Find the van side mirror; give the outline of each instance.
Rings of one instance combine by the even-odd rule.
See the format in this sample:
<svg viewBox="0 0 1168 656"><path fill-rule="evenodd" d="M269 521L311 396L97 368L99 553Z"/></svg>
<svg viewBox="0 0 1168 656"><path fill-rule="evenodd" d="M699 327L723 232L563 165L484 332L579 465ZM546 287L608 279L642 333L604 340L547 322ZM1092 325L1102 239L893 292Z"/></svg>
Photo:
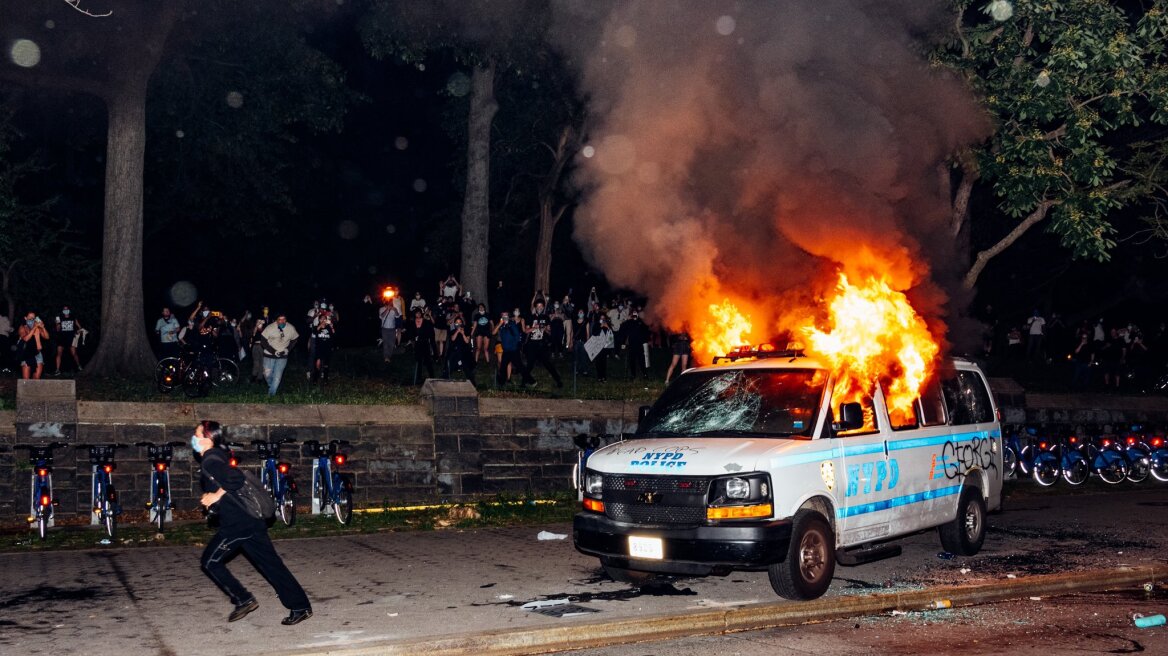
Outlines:
<svg viewBox="0 0 1168 656"><path fill-rule="evenodd" d="M861 403L842 403L839 407L839 421L832 424L833 431L845 431L857 429L862 427L864 423L863 416L863 411Z"/></svg>

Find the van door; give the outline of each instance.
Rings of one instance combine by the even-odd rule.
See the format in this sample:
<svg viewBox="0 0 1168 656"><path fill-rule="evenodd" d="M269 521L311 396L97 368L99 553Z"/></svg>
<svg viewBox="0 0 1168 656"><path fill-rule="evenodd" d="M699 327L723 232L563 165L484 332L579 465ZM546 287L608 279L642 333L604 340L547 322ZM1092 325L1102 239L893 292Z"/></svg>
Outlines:
<svg viewBox="0 0 1168 656"><path fill-rule="evenodd" d="M841 546L852 546L877 540L889 534L888 499L897 482L898 473L889 468L886 447L886 436L881 429L882 421L878 420L876 405L872 397L865 397L861 402L864 411L865 425L858 429L839 433L830 438L835 467L841 472L844 483L837 514ZM837 405L830 410L834 418L838 413L839 409Z"/></svg>
<svg viewBox="0 0 1168 656"><path fill-rule="evenodd" d="M895 534L907 533L937 525L955 501L948 498L955 483L948 477L954 472L950 466L955 460L952 442L952 435L939 382L935 378L927 382L914 404L912 417L890 418L891 428L888 444L890 467L906 474L898 480L896 504L901 508L891 528Z"/></svg>

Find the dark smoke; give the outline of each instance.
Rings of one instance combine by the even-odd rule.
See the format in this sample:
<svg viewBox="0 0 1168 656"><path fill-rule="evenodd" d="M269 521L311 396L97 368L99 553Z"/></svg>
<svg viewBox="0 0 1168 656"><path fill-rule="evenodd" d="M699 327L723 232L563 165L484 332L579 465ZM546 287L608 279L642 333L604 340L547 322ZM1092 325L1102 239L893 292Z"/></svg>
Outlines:
<svg viewBox="0 0 1168 656"><path fill-rule="evenodd" d="M945 230L950 199L938 166L962 146L985 135L989 124L962 83L929 66L923 53L952 20L943 3L917 0L842 0L729 2L656 0L624 3L566 2L556 5L556 41L580 65L583 90L589 95L591 120L587 134L595 155L580 158L578 182L589 191L575 215L576 237L588 257L614 283L648 295L654 313L671 327L701 320L710 304L728 297L751 308L754 319L776 331L810 312L839 269L854 277L882 273L894 288L907 292L940 339L944 334L945 278L952 273L953 245Z"/></svg>

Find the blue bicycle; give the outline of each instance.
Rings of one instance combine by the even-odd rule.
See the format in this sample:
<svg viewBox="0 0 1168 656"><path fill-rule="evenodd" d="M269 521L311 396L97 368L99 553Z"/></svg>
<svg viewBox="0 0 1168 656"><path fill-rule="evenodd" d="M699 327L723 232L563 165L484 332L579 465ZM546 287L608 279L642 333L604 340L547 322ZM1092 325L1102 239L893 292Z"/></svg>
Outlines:
<svg viewBox="0 0 1168 656"><path fill-rule="evenodd" d="M53 498L52 487L53 449L68 446L58 441L45 445L15 445L16 449L25 449L29 451L29 462L32 468L31 482L30 509L28 520L30 526L35 526L41 540L45 539L48 526L54 514L54 508L57 503Z"/></svg>
<svg viewBox="0 0 1168 656"><path fill-rule="evenodd" d="M117 518L122 512L117 493L112 481L112 472L116 469L115 456L116 450L127 446L122 444L81 444L76 446L77 449L88 449L89 460L93 469L91 503L91 507L97 516L98 523L104 527L111 541L117 542Z"/></svg>
<svg viewBox="0 0 1168 656"><path fill-rule="evenodd" d="M338 522L344 525L350 523L353 513L353 483L351 474L342 474L338 469L347 462L347 455L339 451L339 447L348 445L349 441L339 440L332 440L326 446L318 441L304 441L304 455L314 458L313 487L313 499L320 499L320 513L333 512Z"/></svg>
<svg viewBox="0 0 1168 656"><path fill-rule="evenodd" d="M1040 450L1033 459L1032 478L1042 486L1050 486L1061 476L1069 485L1082 485L1090 475L1090 465L1078 449L1078 438L1074 436L1061 436L1054 443L1040 442L1039 446Z"/></svg>
<svg viewBox="0 0 1168 656"><path fill-rule="evenodd" d="M147 511L151 522L159 532L163 531L165 522L174 506L171 493L170 478L169 472L173 456L173 446L183 446L182 442L173 441L163 444L156 444L148 442L138 442L135 446L146 447L148 459L151 464L151 487L150 497L146 504Z"/></svg>
<svg viewBox="0 0 1168 656"><path fill-rule="evenodd" d="M290 473L290 464L279 460L280 445L295 442L295 438L280 438L267 441L263 440L253 440L252 444L256 446L257 452L263 461L260 466L260 477L265 489L273 496L277 514L286 526L295 525L297 511L295 497L297 487Z"/></svg>

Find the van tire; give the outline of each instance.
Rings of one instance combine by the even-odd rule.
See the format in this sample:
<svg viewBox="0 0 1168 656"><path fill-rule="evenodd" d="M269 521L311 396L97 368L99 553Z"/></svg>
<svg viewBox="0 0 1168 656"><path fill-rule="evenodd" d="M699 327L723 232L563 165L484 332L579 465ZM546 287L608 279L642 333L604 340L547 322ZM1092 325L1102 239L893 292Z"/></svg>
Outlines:
<svg viewBox="0 0 1168 656"><path fill-rule="evenodd" d="M830 524L819 512L802 508L795 514L792 527L792 534L785 559L781 562L770 565L768 569L769 579L773 589L781 597L793 600L810 600L822 596L831 584L835 567L835 536Z"/></svg>
<svg viewBox="0 0 1168 656"><path fill-rule="evenodd" d="M949 522L938 527L941 544L945 550L951 553L964 556L973 556L981 550L986 534L986 505L979 490L975 487L967 486L961 492L955 518Z"/></svg>

